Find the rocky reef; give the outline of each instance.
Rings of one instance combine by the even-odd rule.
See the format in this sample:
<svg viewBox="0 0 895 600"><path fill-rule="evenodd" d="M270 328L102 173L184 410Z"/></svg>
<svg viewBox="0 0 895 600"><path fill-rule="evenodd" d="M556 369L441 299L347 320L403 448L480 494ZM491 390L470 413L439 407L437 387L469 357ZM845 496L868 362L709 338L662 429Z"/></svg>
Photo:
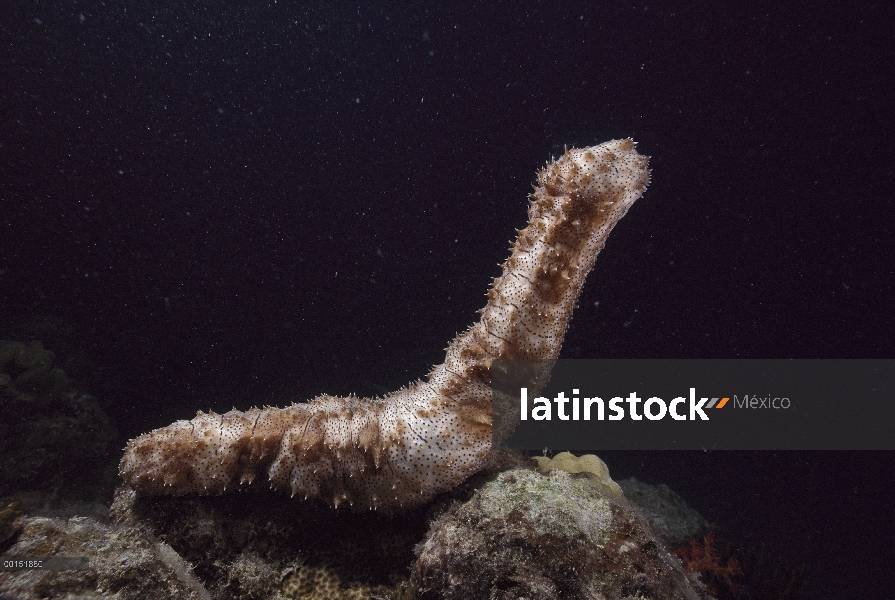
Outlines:
<svg viewBox="0 0 895 600"><path fill-rule="evenodd" d="M117 599L158 598L182 598L188 600L206 600L211 598L186 564L169 546L139 528L117 528L88 517L75 517L67 520L41 517L28 517L20 520L20 532L15 543L3 556L56 557L88 556L90 568L82 570L46 570L40 569L9 571L0 571L0 598L39 599L49 598L70 599L89 597Z"/></svg>
<svg viewBox="0 0 895 600"><path fill-rule="evenodd" d="M55 355L36 341L28 343L0 340L0 498L15 491L27 490L53 493L62 490L70 495L95 496L97 487L107 486L109 494L114 486L114 466L110 461L117 436L115 428L95 398L88 394L72 390L66 373L55 364Z"/></svg>
<svg viewBox="0 0 895 600"><path fill-rule="evenodd" d="M429 505L391 517L374 513L358 514L317 502L295 502L280 494L259 492L220 496L144 497L123 485L117 492L108 519L80 517L65 519L22 515L15 506L8 511L12 536L0 550L4 556L88 556L91 568L81 571L0 571L0 595L18 599L94 597L116 599L212 598L218 600L304 599L523 598L704 598L704 590L695 575L687 576L678 560L652 532L650 524L622 494L597 457L562 457L541 473L535 461L520 453L500 450L486 469ZM594 471L600 471L602 485L594 484ZM558 465L580 470L572 474Z"/></svg>
<svg viewBox="0 0 895 600"><path fill-rule="evenodd" d="M557 468L544 475L529 470L515 469L503 473L486 485L467 503L455 506L433 523L413 570L413 579L420 591L420 598L522 598L537 599L560 598L646 598L691 599L702 598L679 564L653 535L647 522L624 498L604 493L586 477L579 477Z"/></svg>

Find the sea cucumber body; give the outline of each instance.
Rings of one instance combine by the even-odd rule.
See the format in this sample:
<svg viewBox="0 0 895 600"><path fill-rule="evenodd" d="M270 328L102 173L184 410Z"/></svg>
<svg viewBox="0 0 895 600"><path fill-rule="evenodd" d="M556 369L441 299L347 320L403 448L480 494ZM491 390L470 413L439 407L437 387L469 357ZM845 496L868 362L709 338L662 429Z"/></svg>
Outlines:
<svg viewBox="0 0 895 600"><path fill-rule="evenodd" d="M279 408L252 409L245 412L234 410L222 415L201 413L191 421L180 421L130 441L121 465L122 476L142 494L216 494L259 486L270 486L303 498L324 496L336 504L373 508L410 506L431 499L437 492L458 485L468 473L478 469L488 458L491 431L485 406L463 408L463 401L489 396L485 389L471 399L459 394L453 398L439 398L429 383L418 383L381 400L321 396L308 403Z"/></svg>
<svg viewBox="0 0 895 600"><path fill-rule="evenodd" d="M394 509L418 505L455 486L487 464L492 449L491 362L495 358L557 359L568 323L586 277L613 226L644 191L649 181L648 158L637 153L631 140L617 140L589 148L572 150L540 171L530 205L528 226L520 231L502 273L494 282L480 320L450 343L444 363L433 368L426 379L377 400L321 396L305 404L230 412L222 415L199 413L192 421L179 421L129 441L119 468L123 480L142 494L216 494L266 485L303 498L319 497L360 509Z"/></svg>

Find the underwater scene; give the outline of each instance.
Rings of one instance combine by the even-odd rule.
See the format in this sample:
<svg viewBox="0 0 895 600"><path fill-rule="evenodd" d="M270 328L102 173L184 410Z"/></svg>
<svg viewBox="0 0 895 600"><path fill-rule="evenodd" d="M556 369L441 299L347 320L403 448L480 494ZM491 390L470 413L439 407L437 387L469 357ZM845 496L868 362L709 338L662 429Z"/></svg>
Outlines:
<svg viewBox="0 0 895 600"><path fill-rule="evenodd" d="M634 599L775 600L895 598L895 237L891 26L895 9L884 4L497 2L374 2L14 0L0 13L0 600L63 599ZM675 398L613 396L608 377L595 378L607 402L575 383L556 394L564 363L647 367L648 376L627 376L633 390L649 378L676 382L696 364L717 392L698 382ZM802 396L779 393L771 369L799 370ZM721 385L727 367L756 369L749 386ZM507 393L508 362L525 371Z"/></svg>

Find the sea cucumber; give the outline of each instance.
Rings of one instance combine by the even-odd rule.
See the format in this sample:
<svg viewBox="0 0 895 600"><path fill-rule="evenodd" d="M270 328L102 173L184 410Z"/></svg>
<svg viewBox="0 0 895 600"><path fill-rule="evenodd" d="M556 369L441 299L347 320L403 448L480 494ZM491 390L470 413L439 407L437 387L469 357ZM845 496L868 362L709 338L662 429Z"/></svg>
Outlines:
<svg viewBox="0 0 895 600"><path fill-rule="evenodd" d="M120 477L139 493L151 495L215 494L263 486L290 491L294 497L331 499L334 505L346 504L356 509L395 509L419 505L454 487L487 464L492 450L491 368L493 359L557 359L566 330L586 277L613 227L645 190L649 182L648 157L636 153L634 141L625 138L582 149L569 150L540 170L530 201L528 226L519 232L500 276L495 279L479 321L449 343L445 363L432 368L427 378L379 399L322 395L306 403L216 414L199 412L192 421L180 421L135 438L127 444L120 465Z"/></svg>

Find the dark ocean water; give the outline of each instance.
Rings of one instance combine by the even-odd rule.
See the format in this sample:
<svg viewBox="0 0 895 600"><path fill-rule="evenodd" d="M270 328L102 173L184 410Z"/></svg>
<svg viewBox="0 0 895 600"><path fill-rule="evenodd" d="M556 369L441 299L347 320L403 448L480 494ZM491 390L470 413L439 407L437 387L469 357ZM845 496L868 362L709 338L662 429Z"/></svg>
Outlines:
<svg viewBox="0 0 895 600"><path fill-rule="evenodd" d="M537 168L567 145L576 147L630 135L651 158L653 184L616 229L589 280L563 348L565 358L895 358L892 181L893 88L892 9L886 3L768 4L513 3L268 3L14 0L0 13L0 339L39 340L56 353L76 387L94 394L124 439L202 410L286 403L322 393L380 395L424 375L453 335L473 322L514 233L526 220L526 197ZM891 598L895 593L891 509L894 454L881 452L744 453L618 453L604 456L614 475L670 484L734 540L769 546L809 566L811 595L821 598Z"/></svg>

